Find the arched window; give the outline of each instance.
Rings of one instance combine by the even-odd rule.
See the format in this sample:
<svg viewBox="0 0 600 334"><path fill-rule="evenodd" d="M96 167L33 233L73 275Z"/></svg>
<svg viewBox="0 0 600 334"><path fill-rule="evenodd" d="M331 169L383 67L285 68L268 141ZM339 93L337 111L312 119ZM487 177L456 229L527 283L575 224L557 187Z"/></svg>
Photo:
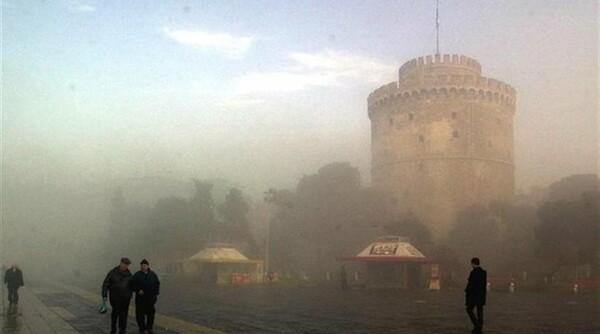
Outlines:
<svg viewBox="0 0 600 334"><path fill-rule="evenodd" d="M459 137L459 133L458 130L454 130L452 136L453 134L453 138L457 138Z"/></svg>

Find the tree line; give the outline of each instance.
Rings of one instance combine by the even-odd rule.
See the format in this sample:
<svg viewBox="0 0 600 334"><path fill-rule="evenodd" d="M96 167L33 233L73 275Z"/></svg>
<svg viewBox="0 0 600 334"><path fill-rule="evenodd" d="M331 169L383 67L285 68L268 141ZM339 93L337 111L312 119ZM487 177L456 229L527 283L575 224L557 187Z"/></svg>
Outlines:
<svg viewBox="0 0 600 334"><path fill-rule="evenodd" d="M234 187L229 190L223 202L216 204L212 194L213 185L206 181L194 180L194 194L188 198L174 196L158 199L153 206L145 206L126 199L121 188L116 189L111 200L111 228L107 242L109 247L119 253L141 258L148 257L155 259L155 263L167 263L176 260L184 260L210 243L221 242L235 244L250 257L258 257L258 248L251 232L247 216L250 210L249 203L240 189Z"/></svg>
<svg viewBox="0 0 600 334"><path fill-rule="evenodd" d="M231 242L249 257L265 259L268 246L270 269L298 275L302 273L315 277L338 270L340 264L335 258L341 255L355 255L377 237L386 234L407 236L415 246L444 267L446 284L462 284L462 271L467 269L469 257L476 256L483 258L489 271L500 277L519 277L526 273L536 277L552 276L565 267L588 265L598 274L599 215L598 180L597 175L577 175L556 182L549 187L544 202L534 202L523 200L510 203L492 203L471 206L458 213L446 238L433 241L424 221L417 216L394 213L388 194L362 185L359 170L347 163L333 163L322 167L314 174L302 176L294 189L268 189L261 200L263 209L270 213L259 224L269 224L261 233L255 233L249 217L253 217L251 203L239 188L231 188L222 203L215 203L212 194L213 185L207 181L194 180L194 194L188 198L172 197L159 199L150 207L126 201L120 188L116 190L112 199L110 246L114 249L143 257L148 256L165 260L186 258L212 242Z"/></svg>

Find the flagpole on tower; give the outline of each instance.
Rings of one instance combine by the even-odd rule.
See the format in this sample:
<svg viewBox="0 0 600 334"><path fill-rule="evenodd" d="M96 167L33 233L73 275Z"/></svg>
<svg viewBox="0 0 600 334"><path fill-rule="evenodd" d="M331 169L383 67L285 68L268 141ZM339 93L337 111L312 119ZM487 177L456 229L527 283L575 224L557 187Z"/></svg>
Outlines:
<svg viewBox="0 0 600 334"><path fill-rule="evenodd" d="M439 0L436 0L436 54L440 55L439 54Z"/></svg>

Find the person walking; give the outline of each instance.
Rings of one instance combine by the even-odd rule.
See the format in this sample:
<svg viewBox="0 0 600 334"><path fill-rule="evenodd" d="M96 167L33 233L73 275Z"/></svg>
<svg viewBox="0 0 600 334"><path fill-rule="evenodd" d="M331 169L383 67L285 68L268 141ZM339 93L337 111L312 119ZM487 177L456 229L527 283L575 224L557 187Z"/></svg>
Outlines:
<svg viewBox="0 0 600 334"><path fill-rule="evenodd" d="M134 274L133 278L136 288L136 296L135 300L136 308L136 319L140 333L144 333L146 330L149 334L153 333L153 327L155 311L155 304L160 291L160 282L156 273L150 269L149 262L145 259L143 259L140 264L140 270Z"/></svg>
<svg viewBox="0 0 600 334"><path fill-rule="evenodd" d="M135 289L135 284L131 273L129 270L129 266L132 262L127 258L125 257L120 259L120 264L108 272L102 284L102 297L104 301L109 297L110 304L112 309L111 318L111 334L115 334L118 322L119 334L126 334L127 319L130 301L132 297L132 293Z"/></svg>
<svg viewBox="0 0 600 334"><path fill-rule="evenodd" d="M4 278L4 282L7 286L8 292L8 298L10 306L17 305L19 300L18 291L19 287L23 286L24 284L22 271L21 271L16 263L11 265L11 266L5 273Z"/></svg>
<svg viewBox="0 0 600 334"><path fill-rule="evenodd" d="M465 289L466 297L466 310L474 327L472 333L482 333L483 323L483 310L486 300L487 272L480 267L480 259L475 257L471 259L472 270L469 276L467 285ZM476 317L473 311L475 307L477 311Z"/></svg>

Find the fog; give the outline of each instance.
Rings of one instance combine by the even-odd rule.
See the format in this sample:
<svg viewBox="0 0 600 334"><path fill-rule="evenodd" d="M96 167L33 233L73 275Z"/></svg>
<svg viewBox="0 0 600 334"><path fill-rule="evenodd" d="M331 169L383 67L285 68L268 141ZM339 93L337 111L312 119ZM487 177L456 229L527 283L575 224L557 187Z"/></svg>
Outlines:
<svg viewBox="0 0 600 334"><path fill-rule="evenodd" d="M44 1L27 3L7 0L2 3L2 196L1 263L18 262L31 277L70 276L75 268L102 274L126 254L118 254L110 247L111 203L115 190L121 187L126 201L150 211L158 199L176 196L188 199L194 195L194 180L214 180L213 196L217 205L223 203L230 188L240 188L251 207L260 207L267 189L296 189L303 176L316 174L321 167L334 162L347 162L360 172L361 187L369 188L371 136L366 101L369 92L397 78L398 67L412 58L435 53L435 9L431 1L367 2L356 1L254 2L157 2ZM533 186L543 188L570 175L598 173L598 1L508 1L502 2L440 1L440 52L465 54L481 62L484 76L496 78L512 85L517 90L517 111L514 118L516 181L518 194L528 194ZM266 219L259 208L249 220L254 235L262 233Z"/></svg>

